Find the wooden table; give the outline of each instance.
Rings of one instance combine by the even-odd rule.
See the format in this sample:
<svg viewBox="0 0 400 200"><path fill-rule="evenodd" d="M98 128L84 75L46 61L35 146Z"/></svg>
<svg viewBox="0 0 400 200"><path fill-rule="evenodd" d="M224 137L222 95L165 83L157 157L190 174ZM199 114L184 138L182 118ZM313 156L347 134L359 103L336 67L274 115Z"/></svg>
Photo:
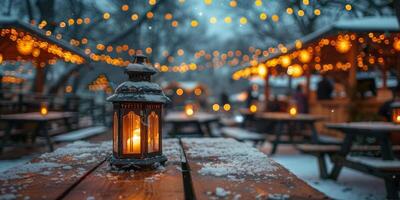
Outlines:
<svg viewBox="0 0 400 200"><path fill-rule="evenodd" d="M202 112L195 113L194 115L189 117L182 112L168 112L164 119L164 122L172 125L172 130L169 134L173 136L180 135L184 135L181 131L182 127L192 126L196 128L198 133L203 136L210 136L212 133L211 127L210 125L219 121L219 119L218 115Z"/></svg>
<svg viewBox="0 0 400 200"><path fill-rule="evenodd" d="M40 135L44 136L49 147L50 151L53 151L53 145L51 141L50 135L48 133L48 123L55 121L62 120L65 122L67 127L69 127L68 119L73 117L75 113L69 112L54 112L50 111L47 115L42 115L38 112L24 113L0 115L0 121L4 121L8 124L5 132L5 136L3 140L1 140L0 147L6 146L13 145L10 140L11 136L11 132L13 128L17 125L28 123L34 123L38 125L32 136L32 142L34 142L37 136Z"/></svg>
<svg viewBox="0 0 400 200"><path fill-rule="evenodd" d="M328 123L324 125L328 128L333 129L340 131L345 134L345 138L343 143L341 147L340 156L344 158L350 153L353 142L356 136L368 137L372 137L377 138L380 142L381 146L382 158L384 160L393 160L394 158L392 147L390 140L390 133L400 132L400 125L396 125L392 123L386 122L353 122L351 123ZM342 167L341 163L336 163L333 169L331 176L335 179L337 178L339 174Z"/></svg>
<svg viewBox="0 0 400 200"><path fill-rule="evenodd" d="M112 142L108 141L98 143L76 142L43 155L24 166L15 168L0 174L0 195L14 196L20 199L26 198L35 199L184 199L214 199L219 197L225 199L328 199L325 195L316 190L256 149L232 139L200 138L190 139L167 139L163 141L163 151L168 159L165 166L155 170L139 171L116 171L111 169L106 159L112 150Z"/></svg>
<svg viewBox="0 0 400 200"><path fill-rule="evenodd" d="M390 134L400 133L400 125L396 125L388 122L352 122L350 123L329 123L325 124L326 127L332 129L337 130L345 134L345 137L340 149L339 153L334 155L332 159L334 166L330 174L329 178L336 180L340 174L341 170L344 166L372 175L385 179L387 194L387 198L391 199L395 199L399 198L398 193L398 186L400 183L400 161L394 161L394 157L390 140ZM369 162L368 158L356 158L348 157L354 141L357 136L364 137L373 137L380 141L380 148L382 155L383 165L379 165L380 160L371 160L374 162Z"/></svg>
<svg viewBox="0 0 400 200"><path fill-rule="evenodd" d="M284 133L285 126L290 137L288 143L295 143L292 138L294 131L300 130L295 126L299 126L302 129L306 127L310 128L311 134L311 142L316 143L320 142L318 135L318 133L314 124L318 121L324 120L326 118L323 116L308 114L297 114L296 116L292 116L287 113L266 112L262 113L257 113L255 116L256 119L265 121L272 124L273 126L275 137L273 142L273 146L270 153L273 154L275 153L279 144L284 142L281 141L281 137Z"/></svg>

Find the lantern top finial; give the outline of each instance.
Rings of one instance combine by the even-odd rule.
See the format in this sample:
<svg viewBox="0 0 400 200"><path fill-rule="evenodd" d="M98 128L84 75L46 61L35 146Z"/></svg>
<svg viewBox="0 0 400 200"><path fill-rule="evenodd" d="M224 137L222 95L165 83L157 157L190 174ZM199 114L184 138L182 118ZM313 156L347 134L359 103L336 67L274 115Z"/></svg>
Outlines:
<svg viewBox="0 0 400 200"><path fill-rule="evenodd" d="M158 71L148 63L148 58L143 55L135 55L134 63L130 64L126 68L125 73L127 73L129 77L128 81L124 82L117 87L114 94L106 99L109 101L114 102L145 102L162 103L166 103L170 101L168 97L164 94L161 88L158 84L151 82L151 75L155 74Z"/></svg>
<svg viewBox="0 0 400 200"><path fill-rule="evenodd" d="M126 68L125 74L126 73L127 73L130 81L138 82L139 81L150 81L150 77L158 71L153 67L148 64L148 58L144 55L143 55L140 54L135 56L134 63L129 64Z"/></svg>

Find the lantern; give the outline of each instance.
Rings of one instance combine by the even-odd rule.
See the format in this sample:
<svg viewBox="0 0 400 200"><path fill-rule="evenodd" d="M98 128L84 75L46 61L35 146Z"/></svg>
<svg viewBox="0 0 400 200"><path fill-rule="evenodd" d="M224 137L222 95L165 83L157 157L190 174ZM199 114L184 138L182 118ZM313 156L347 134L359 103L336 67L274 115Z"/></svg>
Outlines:
<svg viewBox="0 0 400 200"><path fill-rule="evenodd" d="M42 116L46 116L48 113L47 103L41 103L40 109L40 113Z"/></svg>
<svg viewBox="0 0 400 200"><path fill-rule="evenodd" d="M294 102L293 102L289 104L288 112L290 116L295 117L298 113L297 104Z"/></svg>
<svg viewBox="0 0 400 200"><path fill-rule="evenodd" d="M189 117L193 116L195 112L195 110L194 105L189 103L190 104L186 104L184 108L185 115Z"/></svg>
<svg viewBox="0 0 400 200"><path fill-rule="evenodd" d="M396 124L400 124L400 102L395 102L391 104L392 116L392 122Z"/></svg>
<svg viewBox="0 0 400 200"><path fill-rule="evenodd" d="M130 79L117 87L114 94L106 100L112 102L114 107L113 116L113 154L109 160L111 165L120 168L144 168L153 167L165 163L167 159L162 153L162 111L163 105L169 101L158 84L151 82L151 75L155 74L157 71L147 63L147 57L141 55L137 55L133 64L129 64L126 71Z"/></svg>

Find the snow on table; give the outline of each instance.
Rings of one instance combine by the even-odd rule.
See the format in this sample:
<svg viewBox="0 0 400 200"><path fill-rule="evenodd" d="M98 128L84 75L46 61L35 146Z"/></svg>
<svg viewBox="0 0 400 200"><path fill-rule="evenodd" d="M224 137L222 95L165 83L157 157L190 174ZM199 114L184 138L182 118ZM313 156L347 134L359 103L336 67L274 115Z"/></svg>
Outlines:
<svg viewBox="0 0 400 200"><path fill-rule="evenodd" d="M217 198L223 196L229 199L263 199L279 197L297 199L324 199L328 197L308 185L264 154L250 146L232 139L218 138L187 138L182 140L183 147L189 167L191 170L192 182L195 195L198 199Z"/></svg>
<svg viewBox="0 0 400 200"><path fill-rule="evenodd" d="M111 151L111 142L91 143L81 141L77 141L60 148L50 153L46 153L39 157L27 163L10 169L0 174L0 199L6 199L10 197L30 199L55 199L61 195L68 186L78 180L94 167L105 160ZM46 195L43 195L43 190L52 192L46 192Z"/></svg>

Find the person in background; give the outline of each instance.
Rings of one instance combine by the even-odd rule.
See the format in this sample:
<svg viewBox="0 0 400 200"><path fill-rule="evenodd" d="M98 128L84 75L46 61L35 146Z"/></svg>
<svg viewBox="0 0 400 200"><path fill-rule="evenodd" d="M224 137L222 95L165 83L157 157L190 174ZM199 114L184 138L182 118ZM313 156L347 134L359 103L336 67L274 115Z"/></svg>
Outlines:
<svg viewBox="0 0 400 200"><path fill-rule="evenodd" d="M322 80L318 82L317 87L317 99L320 100L327 100L332 99L332 95L333 89L332 83L330 81L327 77L326 75L322 75Z"/></svg>
<svg viewBox="0 0 400 200"><path fill-rule="evenodd" d="M258 101L258 85L254 84L252 86L247 89L247 96L246 105L248 109L254 102L254 101Z"/></svg>
<svg viewBox="0 0 400 200"><path fill-rule="evenodd" d="M220 96L220 101L221 105L230 104L230 102L229 97L225 91L223 91Z"/></svg>
<svg viewBox="0 0 400 200"><path fill-rule="evenodd" d="M298 111L300 113L307 113L309 112L308 105L308 101L307 97L303 91L302 85L298 84L300 85L297 85L295 93L293 94L293 98L296 102Z"/></svg>
<svg viewBox="0 0 400 200"><path fill-rule="evenodd" d="M274 96L273 100L268 102L267 108L269 112L280 112L281 110L281 106L277 95L274 95Z"/></svg>

